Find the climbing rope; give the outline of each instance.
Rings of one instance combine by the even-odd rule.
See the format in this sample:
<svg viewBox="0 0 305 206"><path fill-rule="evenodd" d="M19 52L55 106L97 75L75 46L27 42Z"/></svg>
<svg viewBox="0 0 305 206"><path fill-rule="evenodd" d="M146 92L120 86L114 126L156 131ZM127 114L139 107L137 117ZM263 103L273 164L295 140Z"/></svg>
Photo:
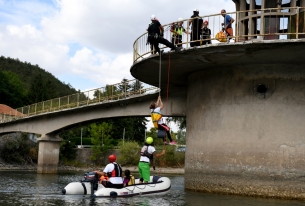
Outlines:
<svg viewBox="0 0 305 206"><path fill-rule="evenodd" d="M161 87L161 55L162 57L161 53L162 53L160 49L159 57L160 55L159 69L159 95L160 97Z"/></svg>

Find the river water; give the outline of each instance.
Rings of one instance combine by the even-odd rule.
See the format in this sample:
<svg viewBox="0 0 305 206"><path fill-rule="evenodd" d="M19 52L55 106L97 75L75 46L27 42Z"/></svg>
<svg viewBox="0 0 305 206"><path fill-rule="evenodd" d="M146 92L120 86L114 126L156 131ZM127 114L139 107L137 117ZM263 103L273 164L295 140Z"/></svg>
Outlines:
<svg viewBox="0 0 305 206"><path fill-rule="evenodd" d="M224 206L293 206L305 205L304 201L297 201L259 198L212 194L192 192L184 190L184 177L181 175L167 175L171 180L172 186L169 193L167 195L159 197L142 197L120 198L113 199L109 198L101 198L91 199L90 197L81 195L62 195L61 191L69 182L78 181L82 178L84 172L70 172L55 174L37 174L32 171L0 171L0 206L13 205L44 205L61 206L110 205L150 206L152 205L165 206L175 205L180 206L212 206L210 205Z"/></svg>

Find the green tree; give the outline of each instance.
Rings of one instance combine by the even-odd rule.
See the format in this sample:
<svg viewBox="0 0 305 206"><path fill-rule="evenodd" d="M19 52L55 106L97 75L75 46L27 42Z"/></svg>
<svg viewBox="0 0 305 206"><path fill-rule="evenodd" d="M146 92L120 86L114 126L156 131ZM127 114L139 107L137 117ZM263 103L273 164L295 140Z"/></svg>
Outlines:
<svg viewBox="0 0 305 206"><path fill-rule="evenodd" d="M91 124L89 130L92 144L93 144L92 150L92 154L91 158L92 160L100 162L101 159L105 152L110 148L114 146L114 142L112 138L112 124L110 123L102 122L101 124L97 124L95 123Z"/></svg>
<svg viewBox="0 0 305 206"><path fill-rule="evenodd" d="M167 123L173 122L177 124L179 128L179 129L184 130L182 129L186 129L186 118L184 117L168 117L166 121L167 121Z"/></svg>

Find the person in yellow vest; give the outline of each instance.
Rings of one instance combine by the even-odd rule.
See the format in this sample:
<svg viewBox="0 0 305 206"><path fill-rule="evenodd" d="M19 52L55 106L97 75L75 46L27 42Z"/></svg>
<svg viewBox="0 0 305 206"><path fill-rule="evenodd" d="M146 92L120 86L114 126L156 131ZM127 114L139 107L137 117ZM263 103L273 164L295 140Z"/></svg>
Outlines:
<svg viewBox="0 0 305 206"><path fill-rule="evenodd" d="M172 33L172 42L175 46L180 47L182 47L182 36L183 32L187 34L189 34L191 33L187 31L183 26L183 20L182 18L178 18L178 22L177 23L173 23L170 30Z"/></svg>
<svg viewBox="0 0 305 206"><path fill-rule="evenodd" d="M170 132L170 128L165 124L162 117L161 110L162 110L164 106L162 100L161 101L161 96L159 96L156 102L151 103L150 107L151 113L152 122L153 122L155 128L159 130L163 130L165 131L167 135L166 135L165 134L163 139L164 143L164 144L168 144L166 140L166 137L167 136L170 141L169 143L170 145L174 145L178 144L176 142L172 140Z"/></svg>
<svg viewBox="0 0 305 206"><path fill-rule="evenodd" d="M135 184L135 180L134 176L130 174L130 170L125 170L124 174L125 172L125 174L123 182L125 188L125 186L133 185Z"/></svg>

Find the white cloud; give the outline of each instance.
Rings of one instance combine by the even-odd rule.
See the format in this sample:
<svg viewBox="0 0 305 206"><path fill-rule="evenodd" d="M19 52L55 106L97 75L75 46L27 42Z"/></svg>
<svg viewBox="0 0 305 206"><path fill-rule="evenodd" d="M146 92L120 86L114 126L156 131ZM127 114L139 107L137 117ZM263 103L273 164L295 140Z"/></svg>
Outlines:
<svg viewBox="0 0 305 206"><path fill-rule="evenodd" d="M149 1L137 0L115 0L107 1L85 0L54 0L44 1L30 0L10 1L0 0L0 41L1 55L36 64L77 89L83 90L94 86L99 87L120 82L124 78L132 79L129 70L132 63L132 46L136 38L143 34L149 23L151 14L155 14L163 24L175 21L178 17L189 18L192 14L194 8L200 9L200 15L206 15L220 12L223 7L228 11L234 11L235 7L233 1L215 0L211 1L207 0L202 1L190 0L184 5L176 1L164 0Z"/></svg>

